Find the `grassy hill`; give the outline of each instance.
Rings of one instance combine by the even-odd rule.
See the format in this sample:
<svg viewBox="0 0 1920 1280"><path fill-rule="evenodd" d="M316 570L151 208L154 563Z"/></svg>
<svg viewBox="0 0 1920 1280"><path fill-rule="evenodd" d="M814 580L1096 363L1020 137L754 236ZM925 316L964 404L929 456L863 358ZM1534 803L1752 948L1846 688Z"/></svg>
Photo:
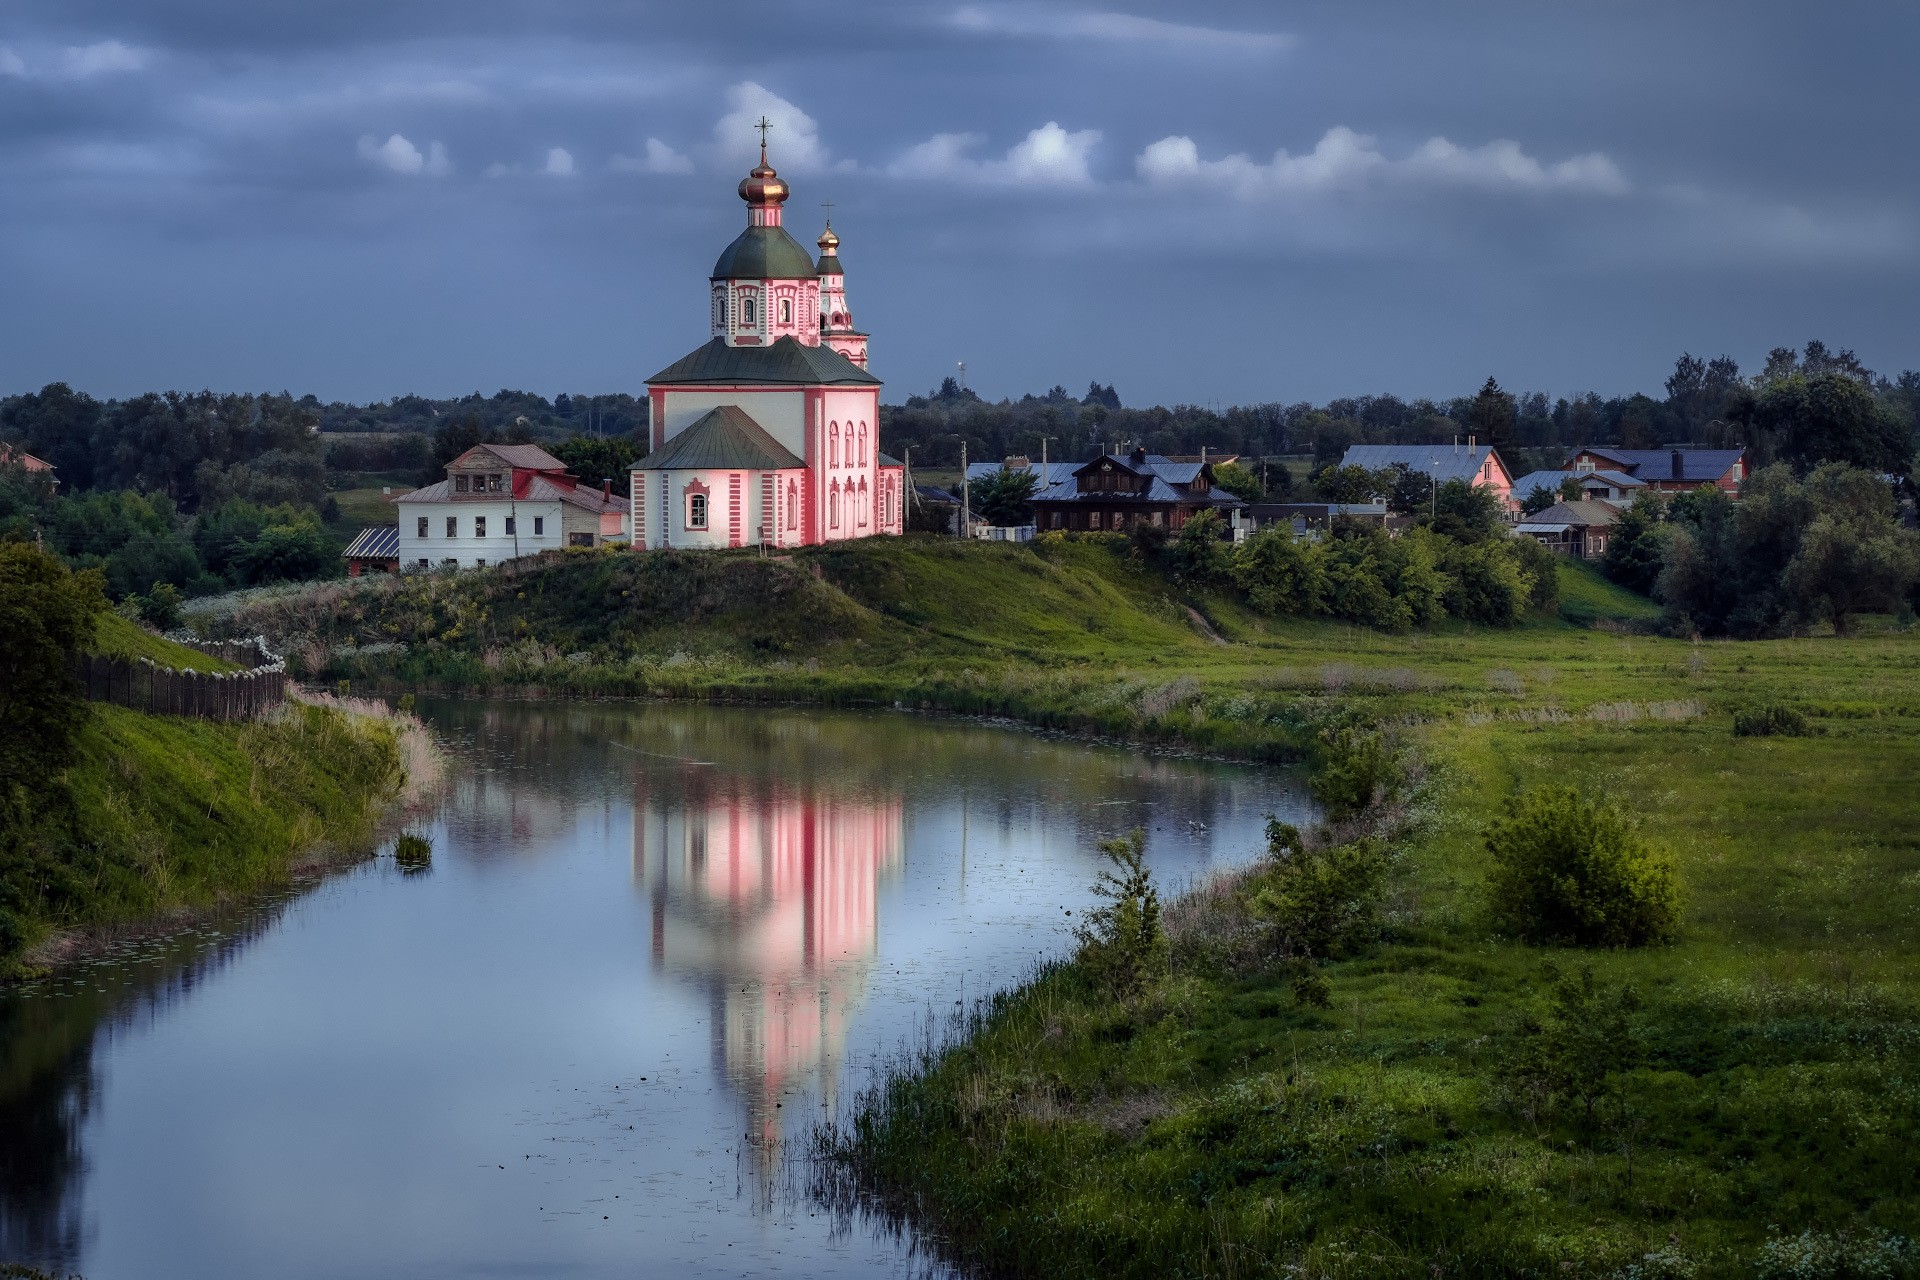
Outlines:
<svg viewBox="0 0 1920 1280"><path fill-rule="evenodd" d="M259 722L231 724L143 713L92 703L77 734L78 759L37 796L34 812L0 830L0 978L63 956L68 943L84 943L85 935L133 927L248 895L287 879L296 860L352 850L368 841L385 806L433 764L419 725L371 705L355 708L297 703ZM94 651L147 659L180 669L231 670L234 666L176 644L110 612L99 617Z"/></svg>

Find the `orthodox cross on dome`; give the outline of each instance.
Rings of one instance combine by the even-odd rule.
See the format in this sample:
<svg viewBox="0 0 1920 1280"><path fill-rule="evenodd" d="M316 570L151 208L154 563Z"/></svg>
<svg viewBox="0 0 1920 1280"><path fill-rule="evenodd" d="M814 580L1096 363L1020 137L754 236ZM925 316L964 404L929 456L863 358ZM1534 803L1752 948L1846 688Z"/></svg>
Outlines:
<svg viewBox="0 0 1920 1280"><path fill-rule="evenodd" d="M821 206L825 212L825 220L830 227L831 209L835 207L834 202L822 202Z"/></svg>
<svg viewBox="0 0 1920 1280"><path fill-rule="evenodd" d="M753 126L760 132L761 163L765 165L767 158L767 133L773 127L771 121L763 114Z"/></svg>

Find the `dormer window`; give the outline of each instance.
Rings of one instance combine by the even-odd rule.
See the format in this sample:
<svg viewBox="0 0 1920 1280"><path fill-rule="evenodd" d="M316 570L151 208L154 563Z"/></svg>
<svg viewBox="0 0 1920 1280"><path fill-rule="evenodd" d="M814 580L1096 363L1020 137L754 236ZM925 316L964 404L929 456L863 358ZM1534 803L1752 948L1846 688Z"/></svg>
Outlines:
<svg viewBox="0 0 1920 1280"><path fill-rule="evenodd" d="M459 493L465 493L469 492L470 486L470 481L468 475L456 475L453 479L454 492Z"/></svg>

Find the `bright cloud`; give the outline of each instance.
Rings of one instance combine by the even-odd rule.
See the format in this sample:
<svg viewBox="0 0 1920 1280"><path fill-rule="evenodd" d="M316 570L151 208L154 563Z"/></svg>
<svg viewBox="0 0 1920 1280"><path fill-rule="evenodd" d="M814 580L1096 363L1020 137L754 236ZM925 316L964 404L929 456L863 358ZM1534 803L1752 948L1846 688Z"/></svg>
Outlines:
<svg viewBox="0 0 1920 1280"><path fill-rule="evenodd" d="M800 108L757 83L749 81L731 87L727 94L732 109L714 124L712 148L716 162L724 169L748 167L758 160L760 135L755 125L764 116L769 122L768 145L771 162L782 172L802 173L824 169L831 165L831 156L819 137L817 121Z"/></svg>
<svg viewBox="0 0 1920 1280"><path fill-rule="evenodd" d="M1517 142L1501 139L1469 150L1436 136L1402 159L1392 160L1379 150L1375 138L1338 125L1326 132L1311 152L1296 157L1282 148L1267 162L1258 162L1241 152L1215 160L1202 159L1191 137L1171 136L1148 145L1135 160L1136 173L1150 185L1163 189L1206 188L1229 191L1243 197L1349 190L1380 183L1515 190L1566 191L1613 196L1626 193L1630 186L1611 158L1595 151L1549 165L1525 154Z"/></svg>
<svg viewBox="0 0 1920 1280"><path fill-rule="evenodd" d="M1179 24L1121 13L1088 11L1058 13L1029 5L962 6L947 17L948 25L971 33L1149 44L1163 48L1202 48L1251 52L1274 52L1296 44L1296 37L1282 33L1241 31Z"/></svg>
<svg viewBox="0 0 1920 1280"><path fill-rule="evenodd" d="M395 133L383 142L371 135L360 137L357 146L358 154L364 159L397 174L448 177L453 171L451 159L444 145L438 141L431 142L426 153L402 135Z"/></svg>
<svg viewBox="0 0 1920 1280"><path fill-rule="evenodd" d="M978 159L971 154L986 141L983 135L972 133L940 134L910 149L888 167L888 173L896 177L947 178L982 185L1034 187L1085 187L1093 184L1088 159L1103 135L1097 129L1069 132L1053 121L1029 133L1026 138L998 159Z"/></svg>
<svg viewBox="0 0 1920 1280"><path fill-rule="evenodd" d="M692 160L658 139L650 137L646 141L644 157L614 156L609 163L609 169L615 172L627 173L690 174L694 168Z"/></svg>
<svg viewBox="0 0 1920 1280"><path fill-rule="evenodd" d="M568 177L575 173L574 157L565 148L553 147L547 152L542 172L550 176Z"/></svg>

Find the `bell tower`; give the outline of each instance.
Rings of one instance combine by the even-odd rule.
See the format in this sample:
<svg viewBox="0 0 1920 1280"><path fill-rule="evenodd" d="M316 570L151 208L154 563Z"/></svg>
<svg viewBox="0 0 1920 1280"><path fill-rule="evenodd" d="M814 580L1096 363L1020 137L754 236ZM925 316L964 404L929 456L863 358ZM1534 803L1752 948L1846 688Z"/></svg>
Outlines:
<svg viewBox="0 0 1920 1280"><path fill-rule="evenodd" d="M837 253L840 240L831 227L830 218L817 243L820 255L816 268L820 290L820 341L862 369L867 367L869 335L854 328L846 298L844 272Z"/></svg>

